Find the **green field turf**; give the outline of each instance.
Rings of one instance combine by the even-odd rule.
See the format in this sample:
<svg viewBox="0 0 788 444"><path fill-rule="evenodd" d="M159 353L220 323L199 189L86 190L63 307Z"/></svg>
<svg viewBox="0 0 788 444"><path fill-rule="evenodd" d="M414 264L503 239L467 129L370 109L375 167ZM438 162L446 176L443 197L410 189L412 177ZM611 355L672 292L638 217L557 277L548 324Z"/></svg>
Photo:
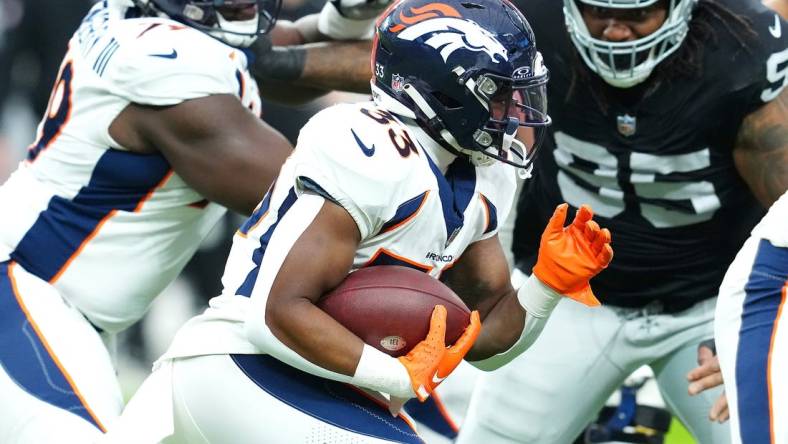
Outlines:
<svg viewBox="0 0 788 444"><path fill-rule="evenodd" d="M671 425L669 432L666 436L665 444L695 444L694 440L690 434L678 420L674 418Z"/></svg>

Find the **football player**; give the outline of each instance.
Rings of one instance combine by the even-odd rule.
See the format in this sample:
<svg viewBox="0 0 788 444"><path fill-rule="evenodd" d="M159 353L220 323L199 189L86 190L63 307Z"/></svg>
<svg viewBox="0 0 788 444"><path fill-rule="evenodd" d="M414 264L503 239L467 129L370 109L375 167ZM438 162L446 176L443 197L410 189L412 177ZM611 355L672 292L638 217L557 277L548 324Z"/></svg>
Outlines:
<svg viewBox="0 0 788 444"><path fill-rule="evenodd" d="M720 288L715 317L715 337L727 395L733 443L788 443L788 425L784 420L787 410L788 389L780 376L788 373L788 337L785 326L788 315L784 307L788 292L788 191L771 208L762 221L757 225L729 268Z"/></svg>
<svg viewBox="0 0 788 444"><path fill-rule="evenodd" d="M273 26L278 3L265 0L105 0L94 5L72 37L45 114L26 159L0 190L0 411L0 443L91 442L121 411L122 399L110 356L101 339L139 320L154 297L174 279L226 207L249 215L292 150L287 140L260 120L258 87L249 70L248 46ZM304 56L302 76L320 76L310 67L312 51Z"/></svg>
<svg viewBox="0 0 788 444"><path fill-rule="evenodd" d="M549 123L544 93L548 74L527 21L507 0L446 1L406 0L394 4L378 21L372 60L374 102L338 105L320 112L302 129L297 146L263 201L238 231L223 276L223 294L213 299L208 309L182 327L165 355L129 404L120 423L107 436L108 441L154 442L167 435L188 443L292 442L422 442L406 415L397 412L404 398L426 399L464 358L483 370L499 369L531 344L562 294L590 305L597 304L587 281L611 261L610 232L593 222L590 208L582 206L569 226L564 228L568 205L559 205L545 229L534 274L517 292L511 286L506 260L496 234L513 203L516 170L528 174L542 132ZM445 308L436 306L428 335L405 356L395 359L366 344L314 304L355 269L393 264L415 268L449 284L474 311L464 335L448 349L444 345Z"/></svg>
<svg viewBox="0 0 788 444"><path fill-rule="evenodd" d="M535 180L527 182L519 203L514 248L519 270L529 274L535 260L532 249L539 241L539 230L556 202L591 203L602 223L616 233L616 261L593 281L604 308L589 315L571 304L559 304L551 321L536 344L514 365L479 380L459 442L485 442L486 438L514 442L571 443L621 383L636 367L651 365L667 406L702 444L728 442L729 426L708 422L709 410L721 394L719 388L688 397L687 374L696 366L698 344L712 337L715 300L724 272L757 220L788 186L788 24L775 13L754 0L521 0L516 3L532 25L552 75L547 93L554 121L543 153L537 160ZM500 415L502 403L518 415ZM528 393L528 397L512 397L512 391ZM701 358L710 352L703 346Z"/></svg>

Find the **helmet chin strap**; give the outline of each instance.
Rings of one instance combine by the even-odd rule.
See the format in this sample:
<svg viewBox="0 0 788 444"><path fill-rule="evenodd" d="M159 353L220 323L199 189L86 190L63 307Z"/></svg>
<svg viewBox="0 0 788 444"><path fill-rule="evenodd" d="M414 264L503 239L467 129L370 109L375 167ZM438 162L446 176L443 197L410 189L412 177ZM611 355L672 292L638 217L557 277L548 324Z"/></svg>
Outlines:
<svg viewBox="0 0 788 444"><path fill-rule="evenodd" d="M495 160L482 152L464 149L449 131L443 127L438 130L440 135L451 147L467 156L473 165L480 166L487 166L492 164ZM419 92L410 83L403 86L403 90L413 101L420 110L424 113L428 120L432 121L436 117L436 113Z"/></svg>
<svg viewBox="0 0 788 444"><path fill-rule="evenodd" d="M501 159L504 157L496 153L488 153L481 151L468 150L462 147L449 131L444 128L432 128L440 134L441 138L454 149L468 157L472 164L478 166L488 166ZM526 147L521 141L515 138L519 127L519 120L511 116L507 121L502 143L504 152L508 158L511 152L522 160L526 160ZM377 103L390 111L403 116L415 119L416 115L406 107L389 96L372 82L373 97ZM410 84L405 84L403 90L425 116L429 120L434 119L437 115L420 93ZM533 163L524 168L517 168L517 173L520 178L531 178ZM499 148L491 147L490 149L496 150Z"/></svg>
<svg viewBox="0 0 788 444"><path fill-rule="evenodd" d="M525 154L527 151L524 143L517 139L515 137L519 128L519 120L514 117L508 117L502 140L502 147L501 151L505 154L507 158L510 158L512 153L524 161L526 159ZM517 173L520 178L525 179L530 178L533 165L532 163L525 168L517 168Z"/></svg>

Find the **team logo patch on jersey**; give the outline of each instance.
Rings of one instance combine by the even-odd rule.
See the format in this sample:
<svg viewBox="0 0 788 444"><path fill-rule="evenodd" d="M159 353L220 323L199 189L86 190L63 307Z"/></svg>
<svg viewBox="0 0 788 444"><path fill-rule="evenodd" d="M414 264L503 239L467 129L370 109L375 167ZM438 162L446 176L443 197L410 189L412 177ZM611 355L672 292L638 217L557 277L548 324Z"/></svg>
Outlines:
<svg viewBox="0 0 788 444"><path fill-rule="evenodd" d="M399 19L401 23L391 26L390 31L397 33L399 38L411 41L422 38L426 44L438 50L445 63L451 54L460 49L486 53L494 63L498 63L502 60L508 60L508 53L504 46L489 32L473 21L462 18L458 11L448 5L437 3L432 3L419 8L409 8L414 16L407 16L400 12Z"/></svg>
<svg viewBox="0 0 788 444"><path fill-rule="evenodd" d="M617 116L617 128L619 133L626 137L629 137L635 134L636 130L636 124L637 122L636 117L626 114Z"/></svg>

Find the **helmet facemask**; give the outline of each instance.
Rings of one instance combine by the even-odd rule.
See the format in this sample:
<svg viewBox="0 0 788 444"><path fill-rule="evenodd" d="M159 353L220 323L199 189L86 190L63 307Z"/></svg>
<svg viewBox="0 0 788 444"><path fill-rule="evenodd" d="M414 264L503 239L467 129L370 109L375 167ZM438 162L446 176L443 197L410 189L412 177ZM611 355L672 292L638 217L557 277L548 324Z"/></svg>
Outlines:
<svg viewBox="0 0 788 444"><path fill-rule="evenodd" d="M471 4L450 1L446 3L421 5L419 0L405 1L399 3L379 20L374 45L373 70L376 74L372 83L373 95L378 105L397 115L415 120L431 138L453 153L469 158L475 165L487 165L499 161L516 166L523 177L529 175L536 150L550 121L546 111L546 87L548 72L534 44L533 33L522 15L507 2L498 0L486 0Z"/></svg>
<svg viewBox="0 0 788 444"><path fill-rule="evenodd" d="M471 156L478 155L520 167L520 174L529 178L537 150L540 145L546 129L552 123L547 111L546 87L548 79L547 70L541 74L529 79L516 79L517 71L513 77L506 77L490 73L480 75L475 82L475 95L481 98L489 112L489 117L485 125L474 132L473 139L481 150L468 150L460 148L458 150ZM539 55L539 66L543 66Z"/></svg>
<svg viewBox="0 0 788 444"><path fill-rule="evenodd" d="M566 25L571 39L586 65L610 85L620 88L629 88L645 81L657 65L679 48L687 34L692 13L697 0L667 0L667 14L664 23L656 30L647 36L630 41L614 42L592 37L583 18L580 5L621 10L630 10L651 7L662 0L564 0L564 13Z"/></svg>

